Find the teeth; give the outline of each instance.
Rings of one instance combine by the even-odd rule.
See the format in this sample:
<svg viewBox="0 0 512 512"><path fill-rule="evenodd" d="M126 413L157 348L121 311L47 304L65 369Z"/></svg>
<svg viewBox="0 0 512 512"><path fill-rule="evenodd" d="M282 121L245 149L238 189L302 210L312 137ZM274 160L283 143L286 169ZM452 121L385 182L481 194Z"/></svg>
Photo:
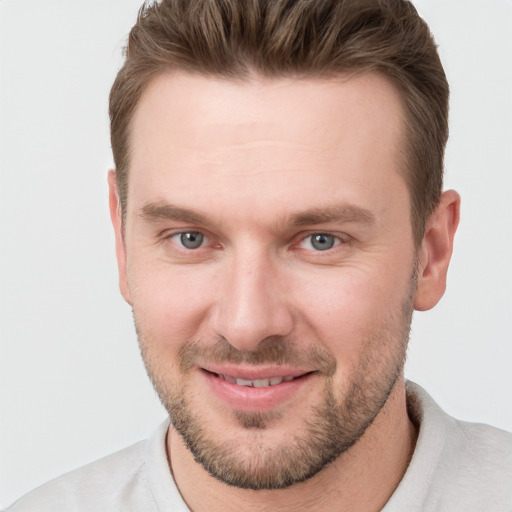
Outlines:
<svg viewBox="0 0 512 512"><path fill-rule="evenodd" d="M221 377L229 383L236 384L240 386L255 387L265 387L277 385L283 382L289 382L295 378L291 376L281 377L274 377L262 379L248 380L247 379L235 378L228 375L222 375Z"/></svg>
<svg viewBox="0 0 512 512"><path fill-rule="evenodd" d="M253 383L254 381L242 379L237 378L236 380L236 384L242 386L251 386L255 385Z"/></svg>

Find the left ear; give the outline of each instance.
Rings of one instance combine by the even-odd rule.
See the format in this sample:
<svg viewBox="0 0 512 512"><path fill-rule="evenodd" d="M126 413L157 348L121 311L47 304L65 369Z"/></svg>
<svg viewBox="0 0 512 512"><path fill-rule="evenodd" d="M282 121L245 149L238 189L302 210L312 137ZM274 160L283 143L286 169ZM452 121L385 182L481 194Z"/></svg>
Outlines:
<svg viewBox="0 0 512 512"><path fill-rule="evenodd" d="M119 278L119 285L122 296L128 304L131 304L131 297L129 284L127 274L127 259L126 248L123 231L123 224L119 194L117 183L116 171L111 169L108 173L109 199L109 204L112 223L114 229L115 237L116 255L118 264Z"/></svg>
<svg viewBox="0 0 512 512"><path fill-rule="evenodd" d="M427 221L424 237L419 252L418 285L414 301L414 306L416 310L424 311L433 308L439 301L445 292L447 272L453 249L453 243L460 216L460 197L457 192L450 190L444 192L436 209Z"/></svg>

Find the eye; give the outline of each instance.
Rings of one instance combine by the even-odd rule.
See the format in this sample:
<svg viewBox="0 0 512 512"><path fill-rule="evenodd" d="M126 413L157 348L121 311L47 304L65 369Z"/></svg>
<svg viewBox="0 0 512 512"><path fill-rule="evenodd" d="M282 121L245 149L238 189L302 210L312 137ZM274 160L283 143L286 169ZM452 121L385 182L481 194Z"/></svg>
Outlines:
<svg viewBox="0 0 512 512"><path fill-rule="evenodd" d="M187 249L197 249L203 246L205 242L206 238L202 233L198 232L184 232L175 234L171 238L177 243Z"/></svg>
<svg viewBox="0 0 512 512"><path fill-rule="evenodd" d="M325 233L314 233L303 240L301 244L302 247L308 249L313 249L317 251L324 251L328 250L341 243L340 237Z"/></svg>

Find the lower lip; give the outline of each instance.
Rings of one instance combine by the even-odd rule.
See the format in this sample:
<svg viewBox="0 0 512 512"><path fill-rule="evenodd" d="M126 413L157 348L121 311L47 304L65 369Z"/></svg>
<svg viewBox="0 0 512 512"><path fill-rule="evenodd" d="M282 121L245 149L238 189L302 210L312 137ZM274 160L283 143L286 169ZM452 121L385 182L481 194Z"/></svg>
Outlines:
<svg viewBox="0 0 512 512"><path fill-rule="evenodd" d="M260 387L241 386L227 381L210 372L201 369L201 373L214 393L226 404L231 408L238 411L253 412L267 412L296 398L302 389L313 377L314 373L309 373L295 379L272 386Z"/></svg>

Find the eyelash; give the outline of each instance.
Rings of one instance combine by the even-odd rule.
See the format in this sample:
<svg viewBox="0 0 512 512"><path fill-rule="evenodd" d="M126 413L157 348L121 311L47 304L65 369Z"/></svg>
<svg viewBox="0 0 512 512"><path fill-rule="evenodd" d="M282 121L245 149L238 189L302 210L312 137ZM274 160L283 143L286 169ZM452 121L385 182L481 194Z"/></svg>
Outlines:
<svg viewBox="0 0 512 512"><path fill-rule="evenodd" d="M301 246L304 244L309 242L315 252L321 253L322 252L326 252L344 243L344 240L339 236L330 233L318 232L314 232L316 233L311 233L301 239L298 245ZM313 238L317 238L316 243L319 243L322 238L327 238L332 239L332 245L323 249L319 249L314 247L315 242Z"/></svg>
<svg viewBox="0 0 512 512"><path fill-rule="evenodd" d="M337 235L332 233L316 231L318 232L310 232L305 235L302 235L297 243L293 244L293 247L297 247L298 249L309 250L317 254L327 253L339 246L348 243L347 236ZM186 230L163 235L162 239L171 241L185 251L193 252L205 247L210 240L210 237L203 232L198 230ZM182 237L185 235L198 235L202 237L201 244L196 247L187 247L183 245L183 241ZM333 245L322 250L314 247L313 237L333 238ZM304 244L309 242L310 247L308 248L303 247ZM179 237L181 240L175 240ZM220 247L219 243L216 247ZM318 239L317 243L321 241Z"/></svg>
<svg viewBox="0 0 512 512"><path fill-rule="evenodd" d="M175 233L170 235L166 237L170 240L180 237L181 239L181 247L186 250L196 250L200 248L204 247L204 242L207 242L209 240L208 236L199 231L191 230L189 231L184 231ZM184 246L182 237L186 235L194 235L194 236L198 235L202 237L201 244L197 247L192 248ZM192 244L194 241L192 239Z"/></svg>

